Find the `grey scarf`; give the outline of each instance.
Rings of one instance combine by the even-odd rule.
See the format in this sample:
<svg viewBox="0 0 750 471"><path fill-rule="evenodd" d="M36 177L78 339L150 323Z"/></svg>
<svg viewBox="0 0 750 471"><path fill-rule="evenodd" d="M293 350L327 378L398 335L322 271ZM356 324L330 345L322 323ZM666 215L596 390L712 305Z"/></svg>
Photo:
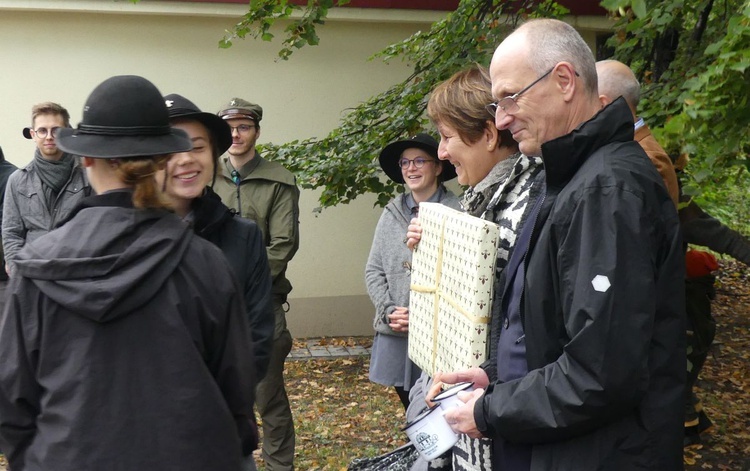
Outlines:
<svg viewBox="0 0 750 471"><path fill-rule="evenodd" d="M37 149L34 157L36 170L42 182L46 201L51 208L54 200L67 183L71 176L75 162L75 156L64 152L58 161L48 160L43 158L39 149Z"/></svg>

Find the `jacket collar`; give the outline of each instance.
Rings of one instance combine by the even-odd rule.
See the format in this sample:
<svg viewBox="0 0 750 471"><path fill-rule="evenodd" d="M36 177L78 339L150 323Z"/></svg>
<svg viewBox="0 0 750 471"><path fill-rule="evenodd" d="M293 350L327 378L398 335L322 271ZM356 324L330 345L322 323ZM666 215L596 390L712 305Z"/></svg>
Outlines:
<svg viewBox="0 0 750 471"><path fill-rule="evenodd" d="M133 208L132 196L133 192L129 189L122 189L109 191L102 194L93 195L85 197L79 201L65 220L61 221L58 226L62 225L73 218L79 212L84 209L94 207L110 207Z"/></svg>
<svg viewBox="0 0 750 471"><path fill-rule="evenodd" d="M193 217L194 215L193 224L195 232L202 237L206 238L222 226L228 220L234 217L234 213L226 206L222 202L220 198L210 187L206 187L203 195L193 200L192 205Z"/></svg>
<svg viewBox="0 0 750 471"><path fill-rule="evenodd" d="M634 136L634 127L632 114L624 99L620 97L597 113L593 118L583 123L570 133L542 144L542 156L546 172L547 187L563 187L592 154L603 146L612 142L625 142L632 141Z"/></svg>

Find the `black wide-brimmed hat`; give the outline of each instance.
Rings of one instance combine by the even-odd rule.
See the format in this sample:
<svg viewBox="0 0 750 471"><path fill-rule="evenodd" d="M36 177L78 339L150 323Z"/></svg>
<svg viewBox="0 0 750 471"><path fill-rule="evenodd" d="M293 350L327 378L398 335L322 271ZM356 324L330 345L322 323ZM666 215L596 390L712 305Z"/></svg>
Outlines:
<svg viewBox="0 0 750 471"><path fill-rule="evenodd" d="M386 146L381 152L379 158L380 166L389 178L395 182L400 183L405 183L403 177L398 161L405 150L411 148L415 148L422 149L439 162L442 162L442 168L441 181L447 181L456 177L455 167L447 160L440 161L437 156L438 150L438 143L431 135L424 133L420 133L407 139L394 142Z"/></svg>
<svg viewBox="0 0 750 471"><path fill-rule="evenodd" d="M182 118L196 120L205 126L212 135L212 140L217 146L220 155L226 152L231 146L233 141L230 127L224 120L215 114L203 112L192 102L179 94L170 94L164 97L170 119Z"/></svg>
<svg viewBox="0 0 750 471"><path fill-rule="evenodd" d="M160 92L150 81L138 76L115 76L106 80L96 87L87 100L83 110L83 119L77 128L60 128L56 137L57 147L68 153L95 158L118 158L152 156L188 151L192 149L192 144L186 133L181 130L171 128L167 108Z"/></svg>

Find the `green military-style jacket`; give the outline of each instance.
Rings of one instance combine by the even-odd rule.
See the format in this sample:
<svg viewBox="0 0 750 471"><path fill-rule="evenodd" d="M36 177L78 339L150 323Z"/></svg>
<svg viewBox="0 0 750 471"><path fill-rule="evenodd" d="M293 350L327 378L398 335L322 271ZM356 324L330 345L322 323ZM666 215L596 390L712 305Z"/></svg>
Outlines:
<svg viewBox="0 0 750 471"><path fill-rule="evenodd" d="M220 171L212 188L220 196L224 204L236 211L240 216L254 220L262 230L273 282L272 291L275 298L284 302L292 287L285 275L288 262L292 259L299 247L299 193L294 175L280 164L264 159L258 154L241 168L236 170L231 165L228 154L224 154L221 158Z"/></svg>

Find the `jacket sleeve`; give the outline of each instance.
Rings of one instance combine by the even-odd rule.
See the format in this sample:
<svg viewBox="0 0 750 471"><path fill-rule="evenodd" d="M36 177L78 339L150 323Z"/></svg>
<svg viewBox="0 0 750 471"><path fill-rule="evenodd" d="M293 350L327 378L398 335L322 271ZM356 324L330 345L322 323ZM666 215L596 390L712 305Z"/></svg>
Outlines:
<svg viewBox="0 0 750 471"><path fill-rule="evenodd" d="M299 189L294 185L278 184L276 197L273 202L268 218L268 231L269 243L266 248L271 275L274 280L285 271L289 262L295 254L299 246Z"/></svg>
<svg viewBox="0 0 750 471"><path fill-rule="evenodd" d="M18 196L16 189L19 172L16 172L9 177L7 184L3 205L2 226L2 239L4 255L7 263L12 261L25 243L26 231L18 204L17 198Z"/></svg>
<svg viewBox="0 0 750 471"><path fill-rule="evenodd" d="M223 311L217 328L210 337L213 343L207 346L210 356L208 366L235 420L242 447L243 456L248 456L257 446L257 432L253 410L256 382L253 347L243 300L240 294L242 292L234 276L225 281L233 284L233 289L220 305ZM223 273L230 273L232 269L227 265L225 269L217 271Z"/></svg>
<svg viewBox="0 0 750 471"><path fill-rule="evenodd" d="M386 236L384 228L387 216L387 210L384 210L377 224L370 253L368 259L365 270L365 280L368 293L376 311L373 326L376 332L385 333L393 333L392 329L388 326L388 321L387 316L393 312L397 306L393 300L390 293L384 263L383 252L390 241L386 240Z"/></svg>
<svg viewBox="0 0 750 471"><path fill-rule="evenodd" d="M21 283L30 283L25 278L14 277L9 284L6 308L0 316L0 356L3 360L0 364L0 448L6 457L12 470L23 470L25 465L25 452L33 440L37 431L36 418L40 410L41 388L35 379L36 347L36 340L38 332L37 313L22 307L16 294Z"/></svg>
<svg viewBox="0 0 750 471"><path fill-rule="evenodd" d="M253 230L248 240L248 254L256 254L255 260L248 260L247 266L246 286L244 287L245 301L252 336L257 379L259 381L265 376L269 363L274 333L275 321L271 299L271 278L262 233L256 224L252 224Z"/></svg>
<svg viewBox="0 0 750 471"><path fill-rule="evenodd" d="M591 431L631 413L640 402L649 386L649 354L655 331L657 302L657 277L665 250L680 252L680 241L664 242L664 226L641 199L626 190L612 188L583 190L584 196L573 205L568 220L548 221L545 227L551 230L550 239L558 241L554 247L535 247L529 263L526 291L525 316L528 328L530 316L543 316L550 321L533 323L544 325L559 317L565 336L561 338L562 354L540 368L532 370L520 379L491 385L475 406L474 413L479 430L488 437L499 435L513 442L536 443L568 439ZM559 312L530 312L528 299L535 291L534 283L528 284L533 269L552 269L556 293L539 294L553 296L560 302L557 309L550 303L534 303ZM534 258L547 263L534 266ZM681 273L670 274L679 282ZM526 339L534 337L527 328Z"/></svg>
<svg viewBox="0 0 750 471"><path fill-rule="evenodd" d="M728 255L745 264L750 266L750 241L738 232L731 229L701 209L694 201L690 201L687 205L679 210L679 214L685 242L703 246L722 254Z"/></svg>

